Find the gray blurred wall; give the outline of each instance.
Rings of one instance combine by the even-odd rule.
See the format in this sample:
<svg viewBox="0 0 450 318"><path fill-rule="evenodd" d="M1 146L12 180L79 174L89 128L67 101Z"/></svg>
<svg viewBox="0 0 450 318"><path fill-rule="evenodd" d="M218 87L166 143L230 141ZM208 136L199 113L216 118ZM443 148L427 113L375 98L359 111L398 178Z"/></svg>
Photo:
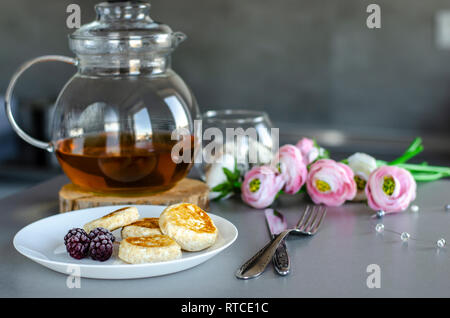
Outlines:
<svg viewBox="0 0 450 318"><path fill-rule="evenodd" d="M450 51L438 49L435 44L434 15L441 10L450 10L450 2L446 0L277 0L153 0L151 17L170 25L173 29L185 32L189 38L173 55L173 67L191 87L196 95L202 110L222 108L246 108L266 110L277 125L290 124L294 127L322 127L346 129L350 127L373 132L389 130L450 136ZM65 25L67 4L74 3L81 5L83 25L94 18L93 5L97 2L90 0L17 0L0 2L0 91L5 92L10 75L23 61L39 55L50 54L72 55L68 48L67 34L71 32ZM17 97L25 102L37 98L54 98L73 72L72 66L50 65L37 67L26 75L18 87ZM369 3L378 3L382 10L382 29L370 31L366 26L366 8Z"/></svg>

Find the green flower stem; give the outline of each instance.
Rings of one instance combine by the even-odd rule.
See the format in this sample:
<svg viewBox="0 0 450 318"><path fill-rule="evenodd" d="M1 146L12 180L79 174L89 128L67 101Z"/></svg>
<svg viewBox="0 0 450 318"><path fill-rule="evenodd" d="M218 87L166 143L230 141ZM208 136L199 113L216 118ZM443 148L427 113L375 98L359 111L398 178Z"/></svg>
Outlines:
<svg viewBox="0 0 450 318"><path fill-rule="evenodd" d="M412 143L410 145L405 152L405 153L409 152L413 152L414 151L418 148L422 146L421 143L422 143L422 139L420 137L416 137Z"/></svg>
<svg viewBox="0 0 450 318"><path fill-rule="evenodd" d="M450 175L450 168L446 167L434 166L425 165L417 164L409 164L403 163L405 164L399 164L398 166L406 169L409 170L421 172L441 173L445 175Z"/></svg>
<svg viewBox="0 0 450 318"><path fill-rule="evenodd" d="M446 167L438 166L430 166L426 164L412 164L402 163L395 166L400 167L410 171L416 181L434 181L443 178L450 177L450 168ZM385 161L377 160L377 167L389 164Z"/></svg>
<svg viewBox="0 0 450 318"><path fill-rule="evenodd" d="M405 163L406 162L424 150L424 148L422 145L422 140L420 137L416 137L403 154L403 155L398 158L395 159L389 163L387 164L390 165L397 165L401 163Z"/></svg>
<svg viewBox="0 0 450 318"><path fill-rule="evenodd" d="M429 181L434 181L443 178L450 177L450 167L434 166L430 166L425 162L421 164L410 164L406 162L424 150L422 143L422 139L418 137L414 139L414 140L403 154L403 155L389 162L381 160L376 160L377 166L378 167L387 165L400 167L410 171L415 180L424 182ZM348 163L348 159L345 159L341 162Z"/></svg>
<svg viewBox="0 0 450 318"><path fill-rule="evenodd" d="M388 163L388 165L396 165L401 164L406 162L424 150L423 146L419 146L418 148L411 152L406 152L405 154L398 158Z"/></svg>
<svg viewBox="0 0 450 318"><path fill-rule="evenodd" d="M412 174L415 180L419 182L424 182L435 181L444 177L446 177L441 173L414 173Z"/></svg>
<svg viewBox="0 0 450 318"><path fill-rule="evenodd" d="M396 166L404 168L408 170L424 172L429 172L433 173L438 172L446 174L446 173L450 173L450 168L446 167L438 166L431 166L427 164L414 164L403 163L396 165ZM377 167L381 166L388 165L388 162L386 161L381 160L377 160Z"/></svg>
<svg viewBox="0 0 450 318"><path fill-rule="evenodd" d="M432 166L421 164L412 164L403 163L401 164L395 165L413 172L421 172L436 173L440 173L447 176L450 176L450 168L446 167L438 166Z"/></svg>

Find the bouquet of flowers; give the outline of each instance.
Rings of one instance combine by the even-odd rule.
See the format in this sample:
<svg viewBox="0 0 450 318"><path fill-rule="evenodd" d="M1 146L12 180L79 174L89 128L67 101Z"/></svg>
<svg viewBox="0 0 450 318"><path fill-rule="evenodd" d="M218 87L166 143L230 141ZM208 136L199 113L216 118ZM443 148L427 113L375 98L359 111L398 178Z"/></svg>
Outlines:
<svg viewBox="0 0 450 318"><path fill-rule="evenodd" d="M245 173L241 173L235 164L233 171L226 167L222 168L226 180L212 187L211 191L217 193L216 199L222 199L238 193L246 204L258 209L269 207L281 193L292 195L306 193L315 204L323 204L329 206L339 206L348 201L367 201L370 208L377 211L381 210L387 213L404 211L416 197L416 182L434 181L441 178L450 177L450 167L431 166L426 163L418 164L406 163L412 158L424 150L421 138L416 138L402 155L398 158L389 162L378 160L365 153L356 153L344 160L338 162L330 158L328 151L320 147L313 139L303 138L295 145L285 145L281 147L272 160L270 164L255 166Z"/></svg>

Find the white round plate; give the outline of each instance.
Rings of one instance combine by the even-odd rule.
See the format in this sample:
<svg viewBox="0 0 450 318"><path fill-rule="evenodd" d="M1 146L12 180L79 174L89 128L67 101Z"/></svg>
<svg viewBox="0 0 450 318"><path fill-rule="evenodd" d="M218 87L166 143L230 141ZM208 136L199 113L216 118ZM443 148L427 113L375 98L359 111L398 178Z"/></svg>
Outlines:
<svg viewBox="0 0 450 318"><path fill-rule="evenodd" d="M55 271L66 274L78 274L82 277L102 279L126 279L150 277L173 273L193 267L211 258L229 246L236 240L238 233L234 225L222 217L209 213L219 232L218 238L214 245L207 249L197 252L187 252L183 251L180 259L165 262L138 264L128 264L120 260L117 256L118 244L114 244L115 248L113 255L110 259L104 262L95 261L89 258L78 260L71 258L66 251L63 239L69 229L77 227L82 228L85 223L109 213L124 206L107 206L80 210L51 216L35 222L23 228L15 235L13 243L18 252L38 263ZM165 206L137 205L141 217L158 217ZM120 229L113 232L117 239L120 239Z"/></svg>

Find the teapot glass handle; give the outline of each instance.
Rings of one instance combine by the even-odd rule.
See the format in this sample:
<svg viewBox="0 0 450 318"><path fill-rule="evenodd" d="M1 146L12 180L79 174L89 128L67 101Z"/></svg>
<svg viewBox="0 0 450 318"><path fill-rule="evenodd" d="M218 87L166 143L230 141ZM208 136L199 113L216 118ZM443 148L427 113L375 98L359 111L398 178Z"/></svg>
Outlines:
<svg viewBox="0 0 450 318"><path fill-rule="evenodd" d="M76 66L78 64L78 60L74 58L64 56L54 55L48 55L35 58L26 62L16 71L12 77L6 92L5 99L5 108L6 114L11 125L13 129L22 139L30 144L39 148L44 149L53 153L54 147L52 142L44 142L36 139L30 136L21 129L16 122L13 116L11 108L11 101L13 90L18 79L25 71L33 65L42 62L57 61L66 63L71 64Z"/></svg>

